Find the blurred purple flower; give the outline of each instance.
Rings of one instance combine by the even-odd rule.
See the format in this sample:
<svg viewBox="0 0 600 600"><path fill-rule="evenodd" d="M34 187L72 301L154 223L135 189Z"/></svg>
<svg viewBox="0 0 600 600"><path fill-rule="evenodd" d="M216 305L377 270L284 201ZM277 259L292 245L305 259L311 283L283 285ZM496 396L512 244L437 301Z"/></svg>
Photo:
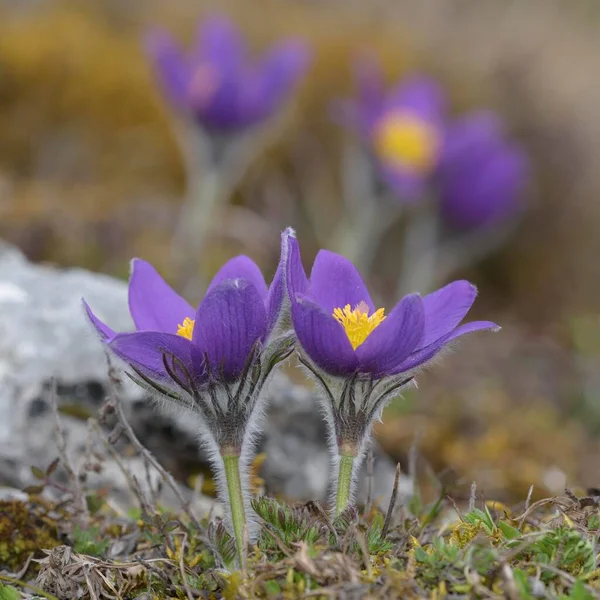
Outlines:
<svg viewBox="0 0 600 600"><path fill-rule="evenodd" d="M304 352L317 369L330 375L342 377L363 376L378 379L389 376L408 377L443 350L450 342L465 334L480 330L498 328L493 322L477 321L460 325L475 300L477 289L467 281L456 281L423 298L416 293L403 297L387 317L382 309L376 310L361 276L351 262L339 255L322 249L316 257L309 280L305 275L297 242L292 236L288 243L287 283L295 332Z"/></svg>
<svg viewBox="0 0 600 600"><path fill-rule="evenodd" d="M404 201L416 200L425 193L430 176L437 166L442 141L446 106L446 99L442 89L433 79L421 75L408 77L389 91L385 90L377 63L363 61L357 65L357 97L355 102L347 104L344 121L358 131L376 163L380 177Z"/></svg>
<svg viewBox="0 0 600 600"><path fill-rule="evenodd" d="M528 161L522 149L504 138L500 119L492 112L482 112L469 115L448 125L446 133L437 177L443 218L456 228L474 228L483 226L502 219L514 213L528 178Z"/></svg>
<svg viewBox="0 0 600 600"><path fill-rule="evenodd" d="M169 99L177 108L191 113L209 131L223 133L238 131L263 121L278 109L288 97L292 89L308 66L309 50L304 43L294 40L289 40L275 46L259 60L253 63L249 60L248 52L240 33L230 21L223 17L214 16L203 21L199 28L194 46L186 56L167 31L155 30L148 35L147 47L164 90Z"/></svg>

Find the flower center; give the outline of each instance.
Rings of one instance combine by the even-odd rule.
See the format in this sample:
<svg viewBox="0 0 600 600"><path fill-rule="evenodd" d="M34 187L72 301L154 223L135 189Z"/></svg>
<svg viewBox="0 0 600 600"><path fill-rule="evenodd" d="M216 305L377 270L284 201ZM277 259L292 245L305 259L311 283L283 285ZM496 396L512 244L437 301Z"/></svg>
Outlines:
<svg viewBox="0 0 600 600"><path fill-rule="evenodd" d="M349 303L342 308L335 308L333 312L334 317L344 328L350 342L355 351L367 338L378 325L386 318L384 315L385 309L381 308L376 311L370 316L368 314L369 308L365 302L362 301L352 309Z"/></svg>
<svg viewBox="0 0 600 600"><path fill-rule="evenodd" d="M373 140L375 151L382 161L397 166L420 172L426 171L432 167L438 154L440 144L439 135L435 127L423 119L406 111L395 111L383 116L377 124L373 136Z"/></svg>
<svg viewBox="0 0 600 600"><path fill-rule="evenodd" d="M196 321L187 317L183 320L183 324L178 324L177 334L191 341L193 333L195 322Z"/></svg>
<svg viewBox="0 0 600 600"><path fill-rule="evenodd" d="M216 91L219 84L219 75L211 65L207 64L200 64L195 70L191 78L188 89L189 96L195 107L200 109L205 108L211 101Z"/></svg>

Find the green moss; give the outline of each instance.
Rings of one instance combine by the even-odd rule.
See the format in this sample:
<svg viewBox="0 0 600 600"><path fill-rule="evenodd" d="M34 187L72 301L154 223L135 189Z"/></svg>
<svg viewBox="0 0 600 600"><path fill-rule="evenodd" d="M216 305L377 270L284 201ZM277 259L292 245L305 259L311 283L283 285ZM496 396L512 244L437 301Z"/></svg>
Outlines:
<svg viewBox="0 0 600 600"><path fill-rule="evenodd" d="M19 569L32 553L37 557L41 557L41 549L49 549L61 544L56 537L56 529L51 523L43 518L25 502L15 501L0 501L0 564L5 565L11 570L15 571Z"/></svg>

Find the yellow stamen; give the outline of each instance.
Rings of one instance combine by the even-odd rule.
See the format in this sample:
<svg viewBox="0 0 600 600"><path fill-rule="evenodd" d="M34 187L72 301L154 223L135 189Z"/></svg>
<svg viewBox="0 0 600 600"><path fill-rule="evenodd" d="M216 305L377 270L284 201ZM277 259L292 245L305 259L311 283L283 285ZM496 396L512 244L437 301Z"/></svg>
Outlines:
<svg viewBox="0 0 600 600"><path fill-rule="evenodd" d="M376 327L380 325L386 317L384 315L385 309L381 308L376 311L370 316L368 314L369 308L365 302L361 302L352 309L349 303L342 308L335 308L333 312L334 317L344 328L350 342L354 350L355 350L363 343Z"/></svg>
<svg viewBox="0 0 600 600"><path fill-rule="evenodd" d="M375 128L373 140L375 150L380 159L385 163L419 172L427 171L433 166L440 147L440 136L434 126L418 116L406 111L395 111L383 116Z"/></svg>
<svg viewBox="0 0 600 600"><path fill-rule="evenodd" d="M193 319L186 317L183 322L183 324L178 324L177 335L179 335L190 340L192 339L195 322Z"/></svg>

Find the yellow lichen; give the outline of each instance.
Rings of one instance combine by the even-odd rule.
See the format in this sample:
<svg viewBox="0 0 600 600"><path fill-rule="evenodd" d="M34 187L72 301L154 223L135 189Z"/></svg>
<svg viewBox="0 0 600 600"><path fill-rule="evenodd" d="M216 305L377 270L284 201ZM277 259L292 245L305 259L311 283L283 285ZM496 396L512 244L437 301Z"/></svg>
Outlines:
<svg viewBox="0 0 600 600"><path fill-rule="evenodd" d="M56 530L50 523L40 517L32 507L22 501L0 501L0 564L6 566L13 571L17 571L32 553L37 557L41 557L41 549L52 549L60 543L56 538Z"/></svg>

